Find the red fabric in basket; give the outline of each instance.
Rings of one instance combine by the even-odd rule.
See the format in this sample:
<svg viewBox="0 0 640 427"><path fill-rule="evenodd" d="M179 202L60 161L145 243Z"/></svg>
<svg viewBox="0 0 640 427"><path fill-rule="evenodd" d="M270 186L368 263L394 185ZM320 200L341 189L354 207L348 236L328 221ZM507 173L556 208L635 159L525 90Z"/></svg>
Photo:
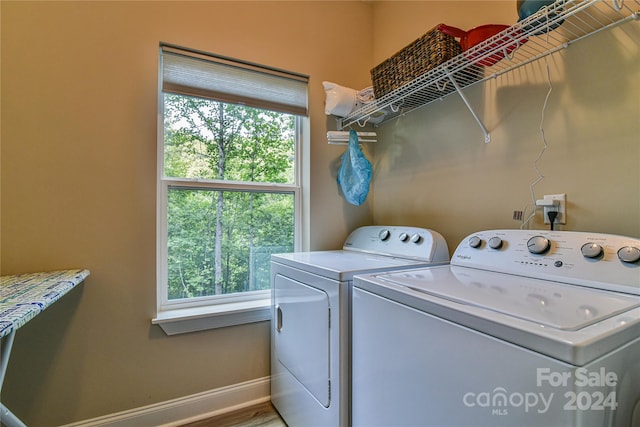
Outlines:
<svg viewBox="0 0 640 427"><path fill-rule="evenodd" d="M511 35L505 35L485 48L474 51L466 56L469 60L478 65L487 66L492 66L528 40L525 36L515 41ZM446 34L460 39L460 44L463 51L467 51L478 44L509 28L509 25L492 24L484 25L466 31L444 24L439 24L438 29ZM485 58L481 58L492 50L503 45L503 49Z"/></svg>

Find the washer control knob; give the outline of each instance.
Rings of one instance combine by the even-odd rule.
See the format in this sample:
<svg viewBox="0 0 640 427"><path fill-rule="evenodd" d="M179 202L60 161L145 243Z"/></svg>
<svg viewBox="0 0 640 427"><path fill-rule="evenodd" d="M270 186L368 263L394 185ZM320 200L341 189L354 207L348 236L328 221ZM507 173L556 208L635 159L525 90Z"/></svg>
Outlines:
<svg viewBox="0 0 640 427"><path fill-rule="evenodd" d="M418 234L416 233L411 236L410 241L415 244L417 244L421 242L422 241L422 237Z"/></svg>
<svg viewBox="0 0 640 427"><path fill-rule="evenodd" d="M529 252L533 254L540 254L544 253L550 249L550 241L546 238L542 236L534 236L528 240L527 245Z"/></svg>
<svg viewBox="0 0 640 427"><path fill-rule="evenodd" d="M400 232L399 239L400 241L405 242L409 239L409 235L407 233L403 232L401 234Z"/></svg>
<svg viewBox="0 0 640 427"><path fill-rule="evenodd" d="M389 239L390 235L390 231L387 229L381 229L378 235L380 239L380 240L385 241Z"/></svg>
<svg viewBox="0 0 640 427"><path fill-rule="evenodd" d="M495 236L497 237L492 237L488 242L489 247L493 249L500 249L503 245L503 240L499 237Z"/></svg>
<svg viewBox="0 0 640 427"><path fill-rule="evenodd" d="M627 263L634 263L640 260L640 248L631 246L625 246L618 250L617 254L620 260Z"/></svg>
<svg viewBox="0 0 640 427"><path fill-rule="evenodd" d="M471 248L478 248L481 246L482 242L482 240L477 236L473 236L469 238L468 243Z"/></svg>
<svg viewBox="0 0 640 427"><path fill-rule="evenodd" d="M584 257L589 258L597 258L601 256L603 252L603 250L602 246L596 243L595 243L590 242L585 244L581 247L581 251Z"/></svg>

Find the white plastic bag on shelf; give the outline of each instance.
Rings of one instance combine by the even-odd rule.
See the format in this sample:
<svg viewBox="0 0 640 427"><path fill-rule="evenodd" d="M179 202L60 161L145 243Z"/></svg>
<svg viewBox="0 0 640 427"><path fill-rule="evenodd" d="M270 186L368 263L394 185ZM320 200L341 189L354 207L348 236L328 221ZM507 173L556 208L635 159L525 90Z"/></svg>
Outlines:
<svg viewBox="0 0 640 427"><path fill-rule="evenodd" d="M326 115L334 115L340 117L345 117L355 109L358 102L358 92L353 89L341 86L335 83L324 81L323 84L326 96L325 103L325 111Z"/></svg>

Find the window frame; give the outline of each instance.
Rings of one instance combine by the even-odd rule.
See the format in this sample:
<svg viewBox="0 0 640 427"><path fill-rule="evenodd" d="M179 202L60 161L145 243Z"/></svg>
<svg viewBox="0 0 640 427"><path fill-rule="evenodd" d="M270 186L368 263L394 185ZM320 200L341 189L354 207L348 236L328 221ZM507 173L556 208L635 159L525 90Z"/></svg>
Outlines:
<svg viewBox="0 0 640 427"><path fill-rule="evenodd" d="M303 197L303 156L303 146L308 146L308 116L295 115L294 182L290 184L215 180L166 177L164 173L164 132L165 94L163 90L162 57L162 43L159 52L157 139L157 152L156 255L156 276L157 300L156 315L152 320L152 324L157 324L169 335L267 320L270 320L271 289L174 300L168 298L168 193L171 188L219 191L241 191L291 194L294 199L294 250L298 252L303 246L303 227L304 222Z"/></svg>

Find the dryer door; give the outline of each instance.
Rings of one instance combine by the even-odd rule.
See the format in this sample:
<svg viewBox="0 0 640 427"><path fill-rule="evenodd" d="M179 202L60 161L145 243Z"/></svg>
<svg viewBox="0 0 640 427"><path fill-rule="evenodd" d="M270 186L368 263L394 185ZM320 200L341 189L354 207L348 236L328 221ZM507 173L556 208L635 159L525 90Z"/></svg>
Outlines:
<svg viewBox="0 0 640 427"><path fill-rule="evenodd" d="M275 329L275 354L278 360L323 406L328 407L330 403L329 380L329 320L330 312L329 298L326 292L281 275L276 275L273 286L275 287L274 299L275 313L274 325Z"/></svg>

